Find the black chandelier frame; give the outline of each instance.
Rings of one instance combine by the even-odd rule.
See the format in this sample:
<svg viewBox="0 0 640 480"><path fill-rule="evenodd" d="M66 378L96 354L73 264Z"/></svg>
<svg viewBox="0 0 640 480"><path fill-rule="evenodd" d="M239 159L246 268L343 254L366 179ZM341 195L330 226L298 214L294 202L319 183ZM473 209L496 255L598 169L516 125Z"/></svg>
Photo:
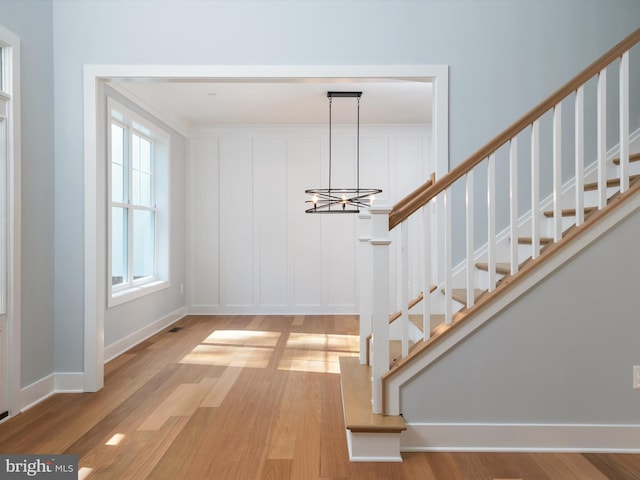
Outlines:
<svg viewBox="0 0 640 480"><path fill-rule="evenodd" d="M329 102L329 178L328 188L317 188L304 190L306 194L311 195L312 199L305 201L312 206L304 211L308 213L328 213L332 214L359 213L361 208L371 207L375 195L381 193L382 189L366 188L360 188L360 161L359 157L360 147L360 99L363 92L348 91L344 92L328 91L327 95ZM332 188L332 98L357 98L356 169L356 187L342 188Z"/></svg>

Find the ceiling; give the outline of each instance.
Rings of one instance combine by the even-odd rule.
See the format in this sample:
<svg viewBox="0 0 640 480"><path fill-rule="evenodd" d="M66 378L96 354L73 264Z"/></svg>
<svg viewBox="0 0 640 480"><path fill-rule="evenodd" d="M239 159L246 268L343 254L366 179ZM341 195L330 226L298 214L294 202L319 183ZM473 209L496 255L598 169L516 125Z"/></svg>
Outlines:
<svg viewBox="0 0 640 480"><path fill-rule="evenodd" d="M220 80L164 79L160 80L124 79L113 80L111 84L117 83L116 87L166 119L184 126L246 124L256 125L267 124L323 124L328 122L329 103L327 97L327 91L361 91L360 120L361 124L412 124L431 123L432 99L432 84L425 81L397 79L315 79L254 79L226 79ZM335 124L356 122L356 100L351 98L334 98L332 106L332 120Z"/></svg>

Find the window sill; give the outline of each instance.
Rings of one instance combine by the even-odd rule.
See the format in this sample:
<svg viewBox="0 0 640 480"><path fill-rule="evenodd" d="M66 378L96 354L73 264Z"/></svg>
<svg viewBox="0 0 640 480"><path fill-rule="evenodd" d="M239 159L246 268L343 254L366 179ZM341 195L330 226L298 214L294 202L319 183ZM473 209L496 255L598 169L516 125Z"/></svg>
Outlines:
<svg viewBox="0 0 640 480"><path fill-rule="evenodd" d="M166 289L170 287L170 282L163 280L159 280L131 287L111 294L108 299L107 308L114 307L140 298L147 295Z"/></svg>

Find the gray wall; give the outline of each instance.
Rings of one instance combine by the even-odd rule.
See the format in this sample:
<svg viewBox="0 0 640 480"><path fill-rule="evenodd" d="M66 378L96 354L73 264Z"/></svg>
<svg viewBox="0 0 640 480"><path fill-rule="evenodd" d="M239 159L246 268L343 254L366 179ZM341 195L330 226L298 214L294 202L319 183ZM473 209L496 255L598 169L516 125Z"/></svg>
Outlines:
<svg viewBox="0 0 640 480"><path fill-rule="evenodd" d="M51 3L37 0L28 1L0 1L0 24L12 31L21 38L22 182L22 243L21 247L22 261L21 384L25 386L50 374L53 370L55 337L54 320L54 200L54 138L52 126L54 115L54 97L53 86L52 7Z"/></svg>
<svg viewBox="0 0 640 480"><path fill-rule="evenodd" d="M413 380L401 392L401 411L409 423L512 423L565 424L637 424L640 420L638 406L640 391L632 389L632 365L640 365L640 351L637 344L640 333L640 297L637 292L640 263L640 211L636 211L537 286L523 296Z"/></svg>
<svg viewBox="0 0 640 480"><path fill-rule="evenodd" d="M23 137L26 163L33 167L24 178L23 193L36 195L25 200L24 233L25 275L23 333L23 385L52 369L45 362L51 359L52 311L55 319L55 371L81 371L83 359L83 155L82 65L87 64L269 64L277 65L450 64L450 109L451 165L455 165L631 31L640 17L640 1L539 1L341 1L107 1L0 1L0 22L33 43L23 51L24 114ZM56 98L52 126L48 126L52 118L51 98ZM52 199L55 206L55 228L52 219ZM51 54L53 58L53 83L51 73ZM51 155L55 135L55 156ZM33 328L42 323L44 331ZM54 183L48 181L55 172Z"/></svg>

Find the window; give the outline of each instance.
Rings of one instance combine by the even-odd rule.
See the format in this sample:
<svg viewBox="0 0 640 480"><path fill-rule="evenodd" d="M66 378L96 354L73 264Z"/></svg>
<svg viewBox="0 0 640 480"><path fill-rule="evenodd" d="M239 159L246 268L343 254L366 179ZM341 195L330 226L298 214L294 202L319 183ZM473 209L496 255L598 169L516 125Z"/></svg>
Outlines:
<svg viewBox="0 0 640 480"><path fill-rule="evenodd" d="M167 182L168 148L168 136L157 127L110 99L110 117L108 139L110 166L110 235L110 296L108 305L113 306L168 286L167 263L166 254L161 253L167 251L166 206L168 202Z"/></svg>

